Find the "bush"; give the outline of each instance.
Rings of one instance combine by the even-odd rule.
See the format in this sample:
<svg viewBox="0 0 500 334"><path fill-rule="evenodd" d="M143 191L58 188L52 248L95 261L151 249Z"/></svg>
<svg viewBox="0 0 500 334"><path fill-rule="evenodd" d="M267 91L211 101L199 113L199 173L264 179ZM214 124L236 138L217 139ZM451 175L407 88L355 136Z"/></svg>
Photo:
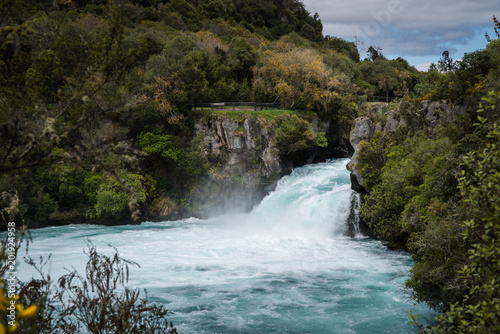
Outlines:
<svg viewBox="0 0 500 334"><path fill-rule="evenodd" d="M463 226L456 223L457 215L455 205L447 204L435 199L427 208L425 227L422 231L413 233L408 241L407 245L415 261L415 265L410 271L410 277L405 283L411 298L418 302L425 302L434 309L440 311L448 310L449 304L458 300L465 294L466 290L458 272L460 268L466 259L466 254L462 234L465 230Z"/></svg>
<svg viewBox="0 0 500 334"><path fill-rule="evenodd" d="M84 185L86 197L92 207L87 212L87 216L92 219L120 219L132 211L133 218L137 218L136 205L146 202L146 190L143 184L146 180L144 176L134 173L130 173L120 169L118 177L114 177L105 175L90 174L85 180Z"/></svg>
<svg viewBox="0 0 500 334"><path fill-rule="evenodd" d="M117 333L129 334L150 333L166 333L173 334L177 332L172 323L167 322L166 317L170 312L162 306L148 303L147 297L141 300L139 289L131 289L127 287L129 267L139 265L120 257L117 250L110 256L99 253L89 241L87 253L88 259L84 277L75 269L59 278L55 286L48 275L43 274L43 267L49 261L37 263L29 257L27 262L38 270L41 275L41 279L34 279L27 283L21 285L20 297L23 304L34 304L39 305L39 310L36 315L22 321L22 333L78 333L85 332L94 334Z"/></svg>
<svg viewBox="0 0 500 334"><path fill-rule="evenodd" d="M311 148L315 146L326 147L327 145L327 141L324 133L315 134L310 128L310 123L306 120L301 118L296 115L292 115L292 116L283 120L277 130L276 135L276 144L278 148L283 154L288 155Z"/></svg>
<svg viewBox="0 0 500 334"><path fill-rule="evenodd" d="M383 136L381 132L377 131L369 141L361 141L359 144L360 147L358 159L358 163L355 167L360 171L367 191L369 191L377 184L381 183L382 168L384 167L386 160L386 155L383 140Z"/></svg>
<svg viewBox="0 0 500 334"><path fill-rule="evenodd" d="M421 227L420 231L412 234L408 244L416 263L410 274L410 279L405 283L413 300L427 303L438 310L447 312L437 317L438 325L432 328L420 328L424 332L443 333L491 333L500 331L500 270L498 264L500 260L500 154L499 146L500 136L496 104L500 97L499 93L491 93L489 97L484 98L479 110L478 125L475 131L456 143L445 162L438 158L435 172L430 173L422 185L426 190L407 207L407 214L413 211ZM443 186L442 177L448 173L455 173L458 177L457 194L452 194L448 186ZM457 155L461 155L460 173L456 173ZM444 179L450 179L448 174Z"/></svg>

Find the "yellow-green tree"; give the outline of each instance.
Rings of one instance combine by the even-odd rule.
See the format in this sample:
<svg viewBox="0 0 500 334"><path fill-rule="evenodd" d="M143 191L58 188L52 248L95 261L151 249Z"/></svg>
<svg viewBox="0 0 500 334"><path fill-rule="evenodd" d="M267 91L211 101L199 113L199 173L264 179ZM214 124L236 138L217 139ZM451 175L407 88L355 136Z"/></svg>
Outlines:
<svg viewBox="0 0 500 334"><path fill-rule="evenodd" d="M260 63L254 69L254 80L253 84L256 92L273 99L278 100L288 108L305 108L313 110L326 110L328 104L338 95L334 90L337 81L331 72L328 70L323 62L322 57L312 50L299 48L292 48L285 44L279 44L275 49L267 50L263 52Z"/></svg>

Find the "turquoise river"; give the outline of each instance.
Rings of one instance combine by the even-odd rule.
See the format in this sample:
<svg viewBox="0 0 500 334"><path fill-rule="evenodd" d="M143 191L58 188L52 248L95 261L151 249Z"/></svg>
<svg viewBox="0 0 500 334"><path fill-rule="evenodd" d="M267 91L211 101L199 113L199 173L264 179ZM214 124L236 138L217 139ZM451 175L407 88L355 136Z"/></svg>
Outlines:
<svg viewBox="0 0 500 334"><path fill-rule="evenodd" d="M117 248L121 256L139 263L141 267L131 269L129 286L147 289L150 300L161 303L174 313L169 318L181 333L415 333L416 329L409 324L408 312L412 311L420 315L421 322L431 322L435 314L423 305L414 305L404 291L404 281L413 262L406 252L389 250L379 242L356 233L347 233L349 226L348 220L353 193L345 166L348 160L342 159L302 167L280 180L275 190L249 213L231 214L203 220L193 218L185 220L110 227L87 225L72 225L32 230L33 241L29 251L32 258L53 256L46 269L55 279L74 267L83 273L85 265L85 238L89 238L99 251L112 253L109 244ZM25 280L37 274L25 265L19 264L19 277Z"/></svg>

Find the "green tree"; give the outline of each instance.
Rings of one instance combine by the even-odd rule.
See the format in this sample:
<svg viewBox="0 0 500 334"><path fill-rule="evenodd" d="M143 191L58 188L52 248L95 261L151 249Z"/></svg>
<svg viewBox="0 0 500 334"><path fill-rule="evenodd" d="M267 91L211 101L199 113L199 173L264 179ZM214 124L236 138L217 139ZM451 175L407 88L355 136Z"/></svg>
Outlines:
<svg viewBox="0 0 500 334"><path fill-rule="evenodd" d="M128 91L118 84L128 72L158 48L151 39L145 38L139 48L128 49L123 46L123 22L119 6L111 6L109 13L109 20L105 21L92 15L67 15L63 12L52 12L32 22L28 22L15 27L2 27L5 55L4 66L0 66L0 80L2 100L0 107L0 122L2 141L7 145L2 145L0 171L6 171L53 163L52 148L59 142L67 152L65 158L86 155L85 160L97 163L106 154L113 150L117 153L134 155L130 144L120 138L110 136L97 147L93 145L74 145L67 134L71 132L83 137L102 123L102 119L113 117L115 112L125 104L124 100L131 97ZM15 53L17 39L22 40L24 50L42 49L35 56L26 51ZM126 102L134 105L133 98ZM81 36L77 40L73 36Z"/></svg>
<svg viewBox="0 0 500 334"><path fill-rule="evenodd" d="M203 2L203 7L208 13L210 18L214 19L215 18L223 18L227 19L230 15L234 14L235 7L232 1L228 0L212 0Z"/></svg>
<svg viewBox="0 0 500 334"><path fill-rule="evenodd" d="M408 139L399 145L392 147L386 154L386 162L382 169L383 173L379 174L381 162L369 168L365 163L374 160L373 154L377 154L379 143L375 142L370 145L364 144L360 159L362 176L368 180L371 188L360 209L360 216L365 219L378 236L387 240L405 241L411 231L419 230L421 226L404 225L403 216L406 208L420 195L426 191L426 179L432 175L431 171L439 168L441 158L450 150L451 144L448 138L433 140L421 135Z"/></svg>
<svg viewBox="0 0 500 334"><path fill-rule="evenodd" d="M146 190L144 186L145 179L142 175L134 173L128 173L123 170L118 172L118 178L105 175L89 175L85 181L87 196L93 207L87 211L88 217L92 219L121 219L131 212L134 219L138 219L140 215L140 211L138 210L138 206L144 203L147 198Z"/></svg>
<svg viewBox="0 0 500 334"><path fill-rule="evenodd" d="M364 79L377 90L375 90L376 95L385 95L388 102L388 97L399 96L403 96L413 89L418 80L417 71L415 68L408 66L407 62L396 59L397 60L389 60L379 57L372 61L366 61L359 63L359 69Z"/></svg>
<svg viewBox="0 0 500 334"><path fill-rule="evenodd" d="M367 60L376 61L374 60L381 59L387 59L382 55L381 50L382 52L381 47L377 46L370 46L367 51L367 56L368 56Z"/></svg>
<svg viewBox="0 0 500 334"><path fill-rule="evenodd" d="M301 27L300 34L301 36L310 40L315 40L316 34L316 32L314 28L310 25L306 23Z"/></svg>
<svg viewBox="0 0 500 334"><path fill-rule="evenodd" d="M325 47L329 49L345 55L347 56L356 62L360 61L359 53L356 46L354 42L349 42L341 38L327 35L324 39Z"/></svg>
<svg viewBox="0 0 500 334"><path fill-rule="evenodd" d="M244 38L240 37L234 37L231 41L229 45L229 54L232 58L231 66L236 73L236 80L239 82L251 82L252 76L252 68L256 63L258 58L258 54L254 47L247 42Z"/></svg>
<svg viewBox="0 0 500 334"><path fill-rule="evenodd" d="M442 56L438 61L438 69L442 72L450 72L456 69L456 64L450 56L449 51L445 50L442 55Z"/></svg>
<svg viewBox="0 0 500 334"><path fill-rule="evenodd" d="M178 147L179 143L179 138L168 134L161 134L159 129L153 132L143 132L138 136L138 140L137 145L145 152L149 154L155 154L168 159L172 160L177 161L182 153Z"/></svg>

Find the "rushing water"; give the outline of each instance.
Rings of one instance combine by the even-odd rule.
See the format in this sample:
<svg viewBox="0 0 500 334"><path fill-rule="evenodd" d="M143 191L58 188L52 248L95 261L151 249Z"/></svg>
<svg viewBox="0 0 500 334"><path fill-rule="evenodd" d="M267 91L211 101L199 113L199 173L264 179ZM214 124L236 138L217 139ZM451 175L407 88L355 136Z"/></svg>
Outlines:
<svg viewBox="0 0 500 334"><path fill-rule="evenodd" d="M389 251L379 242L361 236L351 237L346 236L351 194L348 174L345 168L346 160L335 160L330 162L302 167L280 181L275 191L268 195L251 213L225 216L205 220L191 219L181 221L110 227L84 225L47 228L33 231L34 241L29 250L32 256L53 254L49 270L52 277L57 277L65 273L64 267L74 267L83 272L86 257L83 253L87 236L100 251L108 252L107 243L117 247L122 257L138 262L142 267L132 270L129 285L146 289L155 302L163 303L175 314L169 317L180 333L408 333L416 332L408 322L408 311L413 310L421 315L420 319L430 321L434 313L408 301L402 290L406 274L413 262L405 252ZM32 272L24 266L20 277L28 278Z"/></svg>

